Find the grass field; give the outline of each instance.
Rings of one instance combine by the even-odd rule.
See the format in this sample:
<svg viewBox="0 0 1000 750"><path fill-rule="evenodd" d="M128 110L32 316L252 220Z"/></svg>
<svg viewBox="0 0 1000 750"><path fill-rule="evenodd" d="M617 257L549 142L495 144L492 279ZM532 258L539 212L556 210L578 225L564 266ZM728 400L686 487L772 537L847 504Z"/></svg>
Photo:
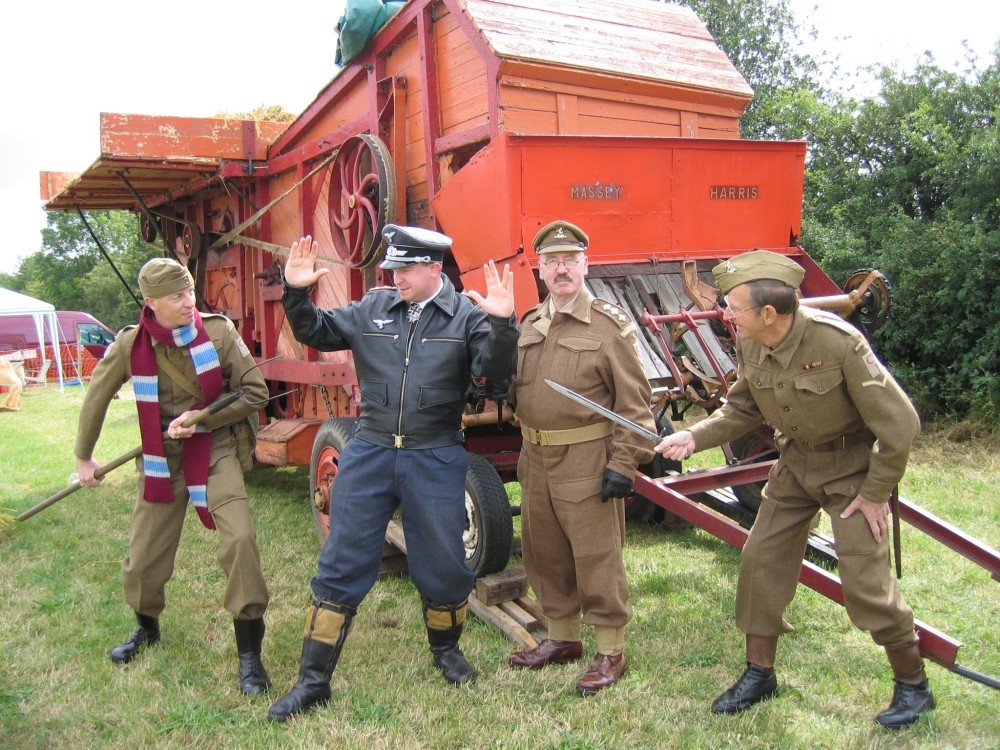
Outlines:
<svg viewBox="0 0 1000 750"><path fill-rule="evenodd" d="M417 594L406 578L379 582L362 607L333 680L334 696L328 706L283 726L265 720L269 699L249 699L238 692L231 618L222 606L224 579L215 560L216 538L191 516L186 526L162 622L164 641L124 668L111 663L106 652L128 635L135 624L120 592L120 562L126 553L136 474L130 465L109 476L100 490L83 490L0 534L0 748L120 748L579 748L1000 748L1000 693L930 664L928 669L939 707L929 718L896 734L879 729L872 716L887 705L892 686L883 653L849 623L843 609L802 586L786 615L797 630L781 640L777 659L781 696L735 717L712 717L707 706L742 671L742 638L732 622L739 552L697 529L671 533L655 526L630 525L626 559L635 615L627 631L628 674L618 685L590 699L581 699L573 688L586 663L551 667L537 672L514 672L504 662L513 645L492 628L472 619L461 645L481 675L472 687L449 688L430 662ZM271 596L264 656L278 697L294 682L318 546L307 498L307 469L257 469L246 477ZM904 524L904 594L919 619L964 642L959 662L993 676L1000 674L1000 583L963 558ZM952 432L921 437L901 494L992 546L1000 548L1000 439ZM27 392L22 413L0 413L0 506L14 516L66 486L82 393L75 387L61 394L52 388ZM104 463L138 445L134 401L113 401L97 456ZM593 632L585 628L585 648L593 652Z"/></svg>

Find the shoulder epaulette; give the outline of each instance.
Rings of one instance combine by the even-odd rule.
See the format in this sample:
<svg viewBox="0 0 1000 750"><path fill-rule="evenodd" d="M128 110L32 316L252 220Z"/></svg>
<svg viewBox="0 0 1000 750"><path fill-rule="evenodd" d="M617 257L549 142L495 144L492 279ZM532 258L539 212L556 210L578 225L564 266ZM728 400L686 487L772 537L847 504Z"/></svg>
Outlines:
<svg viewBox="0 0 1000 750"><path fill-rule="evenodd" d="M379 292L395 291L396 288L392 286L373 286L366 291L366 293Z"/></svg>
<svg viewBox="0 0 1000 750"><path fill-rule="evenodd" d="M622 337L627 335L637 328L632 316L621 307L611 302L599 298L595 298L592 303L592 308L610 318L618 324Z"/></svg>
<svg viewBox="0 0 1000 750"><path fill-rule="evenodd" d="M523 323L530 315L536 312L541 308L541 303L531 308L524 313L520 318L519 323Z"/></svg>
<svg viewBox="0 0 1000 750"><path fill-rule="evenodd" d="M830 312L822 310L812 310L813 314L809 316L811 320L830 326L848 334L860 334L857 328L840 316Z"/></svg>

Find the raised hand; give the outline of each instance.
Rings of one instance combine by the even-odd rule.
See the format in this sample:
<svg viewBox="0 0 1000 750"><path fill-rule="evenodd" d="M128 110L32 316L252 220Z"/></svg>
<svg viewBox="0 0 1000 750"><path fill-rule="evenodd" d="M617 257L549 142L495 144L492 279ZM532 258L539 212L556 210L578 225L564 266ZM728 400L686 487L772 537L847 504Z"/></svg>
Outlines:
<svg viewBox="0 0 1000 750"><path fill-rule="evenodd" d="M318 243L312 240L311 236L307 235L293 243L284 270L284 279L286 284L291 287L308 287L313 285L324 275L331 269L323 267L316 269L316 261L318 254Z"/></svg>
<svg viewBox="0 0 1000 750"><path fill-rule="evenodd" d="M497 269L494 261L490 260L483 268L487 289L487 294L485 298L477 290L468 290L464 293L480 306L484 311L493 316L503 318L509 317L514 311L513 275L508 264L504 265L502 279Z"/></svg>

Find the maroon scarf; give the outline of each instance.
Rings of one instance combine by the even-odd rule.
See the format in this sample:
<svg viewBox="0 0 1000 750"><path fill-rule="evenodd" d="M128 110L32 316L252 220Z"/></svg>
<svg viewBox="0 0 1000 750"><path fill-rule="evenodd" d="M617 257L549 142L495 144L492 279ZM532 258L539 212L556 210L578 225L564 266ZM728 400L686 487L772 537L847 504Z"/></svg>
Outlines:
<svg viewBox="0 0 1000 750"><path fill-rule="evenodd" d="M223 391L223 378L217 352L202 324L200 315L196 309L193 323L176 329L167 329L156 322L153 312L148 306L143 309L130 357L133 385L135 391L143 453L144 499L150 502L174 502L170 473L164 449L158 387L159 375L153 341L169 347L187 347L192 357L203 399L194 409L201 409L213 402ZM196 434L184 441L182 456L183 473L189 496L203 524L211 530L216 527L207 506L207 484L212 438L211 432L198 425Z"/></svg>

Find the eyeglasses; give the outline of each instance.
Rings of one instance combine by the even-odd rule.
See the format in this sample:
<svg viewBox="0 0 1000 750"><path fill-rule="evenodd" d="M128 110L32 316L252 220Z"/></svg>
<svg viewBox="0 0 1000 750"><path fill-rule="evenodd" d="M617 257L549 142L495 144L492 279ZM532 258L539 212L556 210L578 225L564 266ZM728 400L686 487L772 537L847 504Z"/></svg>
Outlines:
<svg viewBox="0 0 1000 750"><path fill-rule="evenodd" d="M577 268L584 260L580 257L561 259L549 258L544 258L540 260L540 264L544 265L548 270L556 270L561 263L565 268L569 270Z"/></svg>
<svg viewBox="0 0 1000 750"><path fill-rule="evenodd" d="M751 310L760 309L761 306L754 305L743 308L736 308L729 305L729 299L723 298L727 305L726 309L734 318L742 314Z"/></svg>

